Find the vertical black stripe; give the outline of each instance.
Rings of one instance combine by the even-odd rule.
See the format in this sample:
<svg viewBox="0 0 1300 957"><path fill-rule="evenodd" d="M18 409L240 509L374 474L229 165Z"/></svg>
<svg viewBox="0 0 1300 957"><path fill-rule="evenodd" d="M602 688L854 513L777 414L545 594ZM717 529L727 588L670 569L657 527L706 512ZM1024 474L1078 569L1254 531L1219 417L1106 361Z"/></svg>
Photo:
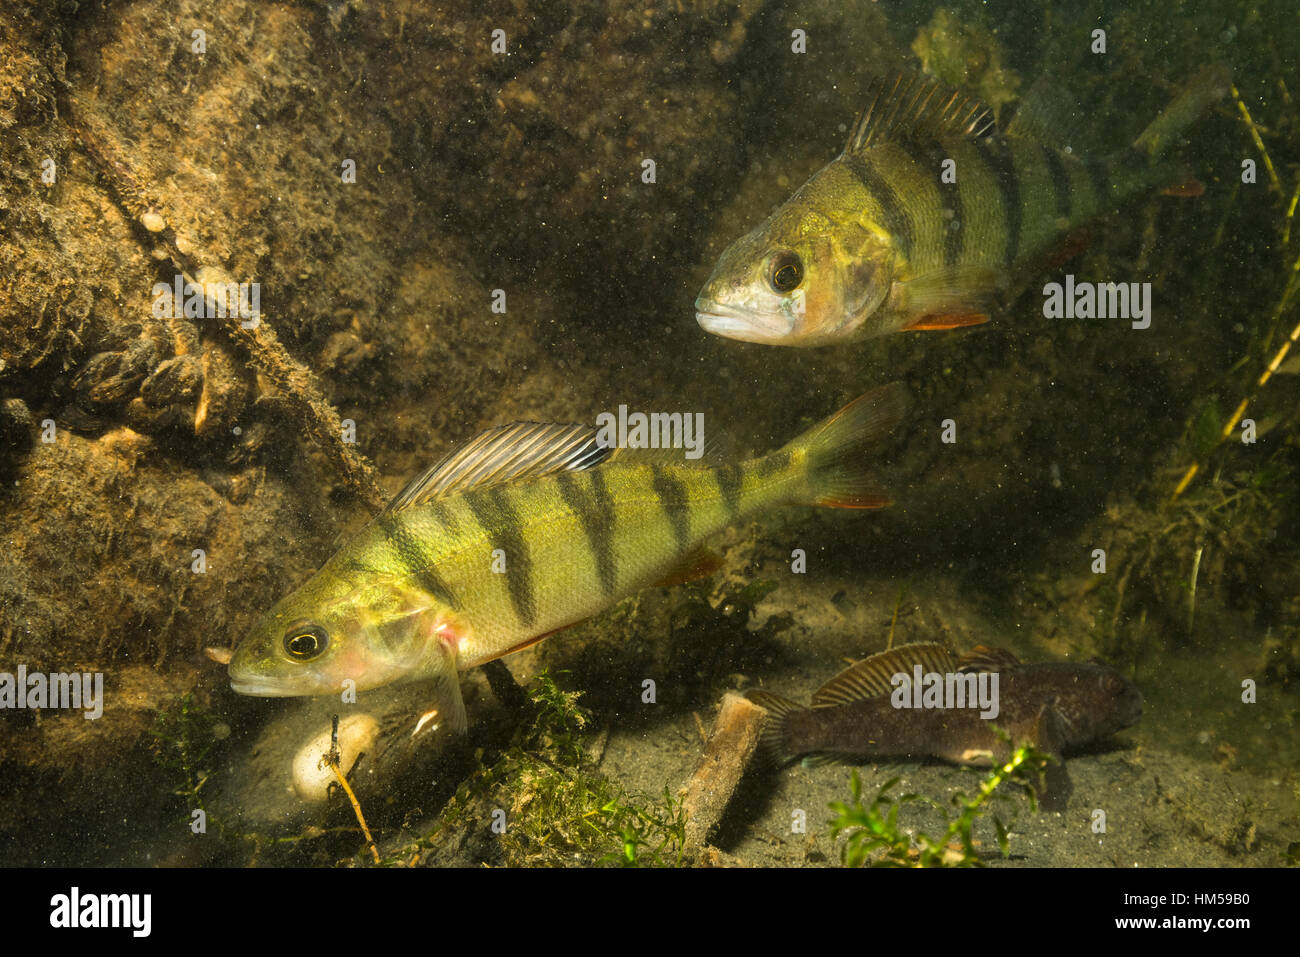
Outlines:
<svg viewBox="0 0 1300 957"><path fill-rule="evenodd" d="M456 537L459 533L459 524L453 511L444 501L434 500L427 504L433 516L448 537Z"/></svg>
<svg viewBox="0 0 1300 957"><path fill-rule="evenodd" d="M565 502L578 519L586 536L592 554L604 595L608 598L613 597L617 585L616 568L613 546L613 514L612 503L599 468L578 478L566 470L557 473L559 491ZM579 484L589 480L596 494L590 494ZM598 490L594 488L598 482Z"/></svg>
<svg viewBox="0 0 1300 957"><path fill-rule="evenodd" d="M713 470L717 481L728 516L734 520L740 513L740 500L743 477L740 465L736 464L730 464Z"/></svg>
<svg viewBox="0 0 1300 957"><path fill-rule="evenodd" d="M897 244L904 258L910 260L915 240L913 226L896 193L888 183L876 170L871 159L866 156L848 154L842 157L850 170L881 207L884 222L881 224Z"/></svg>
<svg viewBox="0 0 1300 957"><path fill-rule="evenodd" d="M419 541L405 526L398 515L386 512L378 518L381 529L391 544L396 555L408 574L420 588L455 610L459 610L460 604L455 594L435 570L432 560Z"/></svg>
<svg viewBox="0 0 1300 957"><path fill-rule="evenodd" d="M982 140L973 141L977 151L991 172L1001 195L1005 216L1006 231L1004 257L1005 263L1009 266L1014 264L1019 253L1022 219L1021 192L1012 147L1007 141L999 137L989 137Z"/></svg>
<svg viewBox="0 0 1300 957"><path fill-rule="evenodd" d="M468 491L463 497L471 512L486 534L492 551L501 550L505 557L505 573L508 593L517 618L524 627L530 627L536 622L537 612L530 551L522 535L522 527L517 513L508 497L506 488L500 486Z"/></svg>
<svg viewBox="0 0 1300 957"><path fill-rule="evenodd" d="M918 167L930 175L938 192L942 211L950 211L951 215L942 215L938 222L943 234L944 263L949 269L959 263L964 241L962 222L964 212L960 184L960 170L957 170L957 182L949 183L943 181L943 163L947 159L955 160L938 140L932 140L922 143L905 136L898 143Z"/></svg>
<svg viewBox="0 0 1300 957"><path fill-rule="evenodd" d="M1057 216L1071 222L1072 212L1072 191L1069 173L1057 152L1044 144L1041 150L1053 191Z"/></svg>
<svg viewBox="0 0 1300 957"><path fill-rule="evenodd" d="M679 550L684 551L689 547L689 505L685 486L667 470L659 466L652 466L652 484L662 506L673 527Z"/></svg>

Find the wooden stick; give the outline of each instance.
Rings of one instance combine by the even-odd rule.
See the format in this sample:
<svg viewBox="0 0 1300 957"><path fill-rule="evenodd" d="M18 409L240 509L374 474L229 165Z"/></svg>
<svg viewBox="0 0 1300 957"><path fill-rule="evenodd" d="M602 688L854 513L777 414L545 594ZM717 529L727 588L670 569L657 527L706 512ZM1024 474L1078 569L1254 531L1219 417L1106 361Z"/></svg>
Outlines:
<svg viewBox="0 0 1300 957"><path fill-rule="evenodd" d="M683 807L687 814L685 834L687 847L704 846L709 833L720 821L758 745L765 712L746 698L734 693L726 693L718 717L702 753L686 785Z"/></svg>

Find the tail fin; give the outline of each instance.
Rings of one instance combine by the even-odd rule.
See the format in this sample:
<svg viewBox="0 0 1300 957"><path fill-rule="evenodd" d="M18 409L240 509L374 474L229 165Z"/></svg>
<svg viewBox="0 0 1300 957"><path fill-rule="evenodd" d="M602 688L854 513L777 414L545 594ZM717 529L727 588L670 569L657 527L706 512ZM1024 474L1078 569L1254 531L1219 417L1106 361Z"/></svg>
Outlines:
<svg viewBox="0 0 1300 957"><path fill-rule="evenodd" d="M868 455L903 419L910 405L909 395L902 382L894 382L866 393L786 446L786 452L803 452L806 457L808 499L811 503L828 507L865 509L883 507L890 504L889 497L871 487L865 464Z"/></svg>
<svg viewBox="0 0 1300 957"><path fill-rule="evenodd" d="M1132 148L1144 156L1150 161L1154 161L1166 152L1181 133L1188 127L1213 103L1226 94L1231 85L1231 72L1226 66L1215 64L1207 67L1194 78L1183 92L1153 121L1146 128L1133 143Z"/></svg>
<svg viewBox="0 0 1300 957"><path fill-rule="evenodd" d="M748 699L766 710L768 714L764 722L759 742L758 757L764 765L778 767L785 765L799 755L788 741L787 720L792 713L808 710L803 706L778 694L754 689L745 693Z"/></svg>

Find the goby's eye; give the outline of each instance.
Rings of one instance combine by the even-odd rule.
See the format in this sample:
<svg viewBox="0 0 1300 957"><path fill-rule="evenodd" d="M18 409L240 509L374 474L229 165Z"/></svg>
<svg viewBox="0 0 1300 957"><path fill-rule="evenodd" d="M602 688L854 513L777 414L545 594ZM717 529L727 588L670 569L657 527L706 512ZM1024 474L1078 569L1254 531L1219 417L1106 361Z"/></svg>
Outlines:
<svg viewBox="0 0 1300 957"><path fill-rule="evenodd" d="M329 637L327 630L316 624L308 622L296 623L286 631L283 643L285 651L290 658L299 661L309 661L321 655L328 647Z"/></svg>

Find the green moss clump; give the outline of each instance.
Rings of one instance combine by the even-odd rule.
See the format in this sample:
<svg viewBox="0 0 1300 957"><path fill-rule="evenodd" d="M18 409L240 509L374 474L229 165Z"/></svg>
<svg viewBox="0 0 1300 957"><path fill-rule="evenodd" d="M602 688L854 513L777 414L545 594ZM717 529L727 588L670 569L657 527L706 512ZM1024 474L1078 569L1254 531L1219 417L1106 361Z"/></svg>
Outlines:
<svg viewBox="0 0 1300 957"><path fill-rule="evenodd" d="M586 742L591 715L577 704L580 693L563 691L548 674L542 673L528 691L536 716L516 731L508 748L490 765L484 765L479 752L480 769L463 782L427 834L389 854L382 862L389 865L409 864L458 833L477 828L495 836L488 862L509 866L679 866L685 849L685 813L666 788L662 799L643 803L593 769Z"/></svg>

